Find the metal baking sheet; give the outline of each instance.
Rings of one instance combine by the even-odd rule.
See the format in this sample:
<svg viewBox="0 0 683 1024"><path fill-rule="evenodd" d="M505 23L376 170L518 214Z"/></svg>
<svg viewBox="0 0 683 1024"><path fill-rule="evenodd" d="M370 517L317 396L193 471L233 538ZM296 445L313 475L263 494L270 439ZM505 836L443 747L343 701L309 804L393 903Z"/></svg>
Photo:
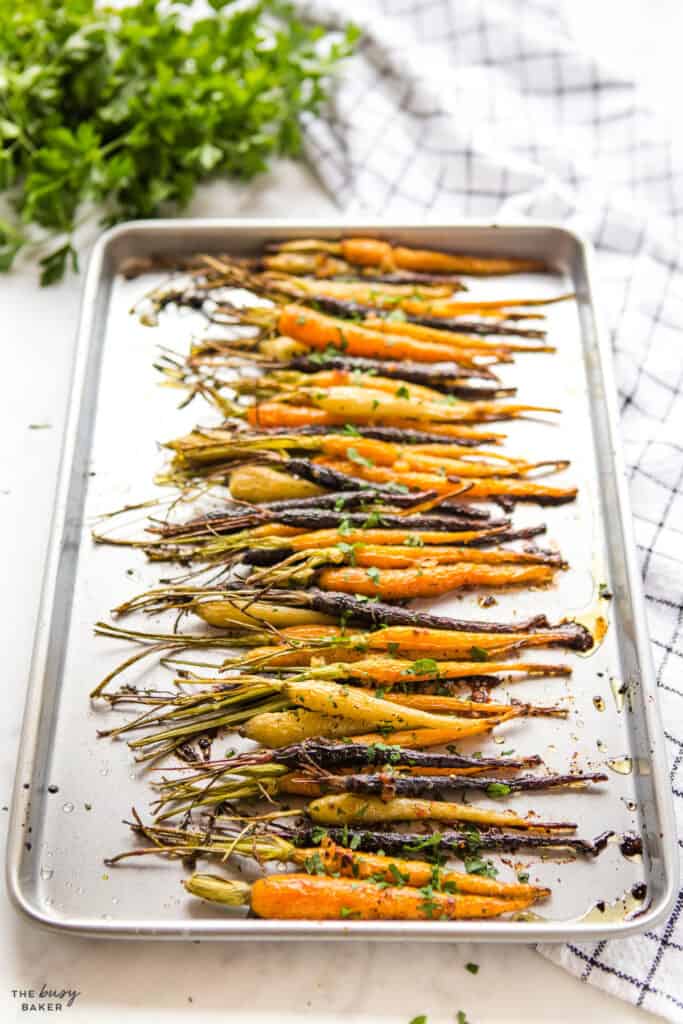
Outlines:
<svg viewBox="0 0 683 1024"><path fill-rule="evenodd" d="M20 750L8 849L8 884L15 905L37 923L74 933L109 937L226 938L407 938L529 942L621 937L653 927L671 908L677 884L677 861L670 791L616 424L615 395L607 340L597 321L591 289L588 246L558 226L453 225L438 227L339 222L312 223L230 220L170 220L123 225L105 234L93 253L86 281L74 373L73 393ZM541 753L551 769L608 767L609 785L597 791L533 795L533 807L546 817L555 811L580 823L579 833L590 838L609 826L619 834L635 831L644 838L644 856L627 860L615 841L594 861L558 862L515 856L515 862L529 863L532 878L553 887L553 896L530 921L446 922L285 922L258 920L188 898L179 884L184 870L179 863L151 857L106 869L102 859L134 842L123 822L133 805L145 812L149 798L148 777L134 766L126 744L96 739L96 729L114 714L91 707L86 696L93 684L130 651L125 645L93 636L92 627L112 606L155 583L160 571L130 549L94 547L89 534L97 514L150 497L152 478L165 459L157 444L198 423L216 422L211 409L194 404L179 412L177 392L161 387L153 365L160 344L182 352L203 323L195 314L168 313L153 330L128 313L132 304L164 274L126 281L118 271L124 259L152 254L215 251L254 255L266 241L299 236L337 237L340 232L375 235L406 244L487 254L543 256L556 273L476 281L474 293L487 296L556 294L570 288L577 300L547 308L549 337L558 348L555 355L520 355L514 365L501 368L505 384L518 384L522 401L563 408L559 423L540 425L529 420L505 424L511 453L527 450L537 457L567 456L573 463L564 476L580 485L578 502L552 509L519 504L515 518L521 523L544 521L572 567L549 590L501 593L494 609L480 609L475 594L435 602L440 612L505 619L543 609L553 621L570 614L591 619L599 583L606 582L614 597L601 605L610 620L606 638L588 657L556 651L552 658L572 661L572 679L531 680L510 686L510 694L539 701L568 700L570 720L533 719L511 724L502 731L504 749ZM636 918L612 911L633 886L645 882L648 895ZM469 749L501 750L490 740L474 740ZM150 683L165 671L150 663L143 678ZM159 617L147 627L168 630L169 621ZM513 805L524 810L532 802L519 795ZM601 900L606 910L588 914ZM625 685L626 700L613 695Z"/></svg>

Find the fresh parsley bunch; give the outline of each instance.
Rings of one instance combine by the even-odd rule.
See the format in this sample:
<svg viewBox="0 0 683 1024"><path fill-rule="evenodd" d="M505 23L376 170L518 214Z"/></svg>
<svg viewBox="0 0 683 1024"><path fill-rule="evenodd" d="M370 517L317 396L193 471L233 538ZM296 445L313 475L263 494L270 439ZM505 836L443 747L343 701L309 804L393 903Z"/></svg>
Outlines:
<svg viewBox="0 0 683 1024"><path fill-rule="evenodd" d="M265 170L271 156L298 154L301 144L300 115L318 109L326 95L325 82L336 63L351 52L357 33L350 27L341 40L329 40L321 28L302 24L288 4L264 0L226 12L232 0L209 0L214 13L192 22L182 0L162 5L155 0L142 0L118 9L97 7L94 0L0 0L0 191L5 192L14 215L0 222L0 270L9 270L17 253L29 242L57 240L58 246L40 259L42 284L59 281L68 266L78 269L72 232L94 209L105 227L126 219L158 216L162 210L185 207L199 182L213 175L247 179Z"/></svg>

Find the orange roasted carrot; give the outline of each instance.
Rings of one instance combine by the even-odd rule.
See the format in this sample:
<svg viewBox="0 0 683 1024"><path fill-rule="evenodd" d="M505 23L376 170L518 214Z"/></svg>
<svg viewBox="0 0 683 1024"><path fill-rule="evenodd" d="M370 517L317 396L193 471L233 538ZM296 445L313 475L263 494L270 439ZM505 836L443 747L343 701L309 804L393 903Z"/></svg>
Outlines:
<svg viewBox="0 0 683 1024"><path fill-rule="evenodd" d="M509 912L522 910L533 904L537 895L519 896L507 898L475 894L462 894L437 891L427 896L421 889L407 886L397 887L382 887L372 882L346 878L331 878L323 875L297 874L269 875L254 882L250 889L247 883L230 880L207 874L195 874L183 882L185 887L192 895L229 906L251 904L252 912L264 919L347 920L385 920L478 919L493 918Z"/></svg>
<svg viewBox="0 0 683 1024"><path fill-rule="evenodd" d="M506 464L528 466L526 460L503 454L497 451L478 451L474 454L469 446L458 444L456 438L453 444L445 443L421 444L400 444L360 436L352 437L348 433L331 433L316 438L315 443L327 456L334 455L343 458L349 458L349 450L377 464L391 465L398 459L411 459L417 457L431 457L451 459L469 459L490 460L502 465Z"/></svg>
<svg viewBox="0 0 683 1024"><path fill-rule="evenodd" d="M425 569L433 564L445 565L461 563L497 565L501 564L532 565L558 562L545 552L521 551L503 548L482 549L471 547L460 547L431 545L425 548L412 546L386 546L361 543L354 547L351 557L354 565L361 567L376 567L380 569L398 569L418 567Z"/></svg>
<svg viewBox="0 0 683 1024"><path fill-rule="evenodd" d="M577 493L577 488L554 487L525 480L504 478L468 479L469 487L467 493L467 498L480 498L496 496L545 501L553 504L573 500ZM375 483L385 483L392 482L405 485L413 490L433 490L442 495L453 486L453 479L430 473L407 470L397 470L396 467L370 466L339 460L331 460L326 463L335 470Z"/></svg>
<svg viewBox="0 0 683 1024"><path fill-rule="evenodd" d="M490 918L531 906L535 900L534 896L500 898L470 894L455 894L436 892L427 898L419 889L406 886L382 888L372 883L343 878L329 878L307 875L280 875L258 880L252 887L251 909L259 916L265 918L330 920L341 919L380 920L422 920L436 918L458 919L467 918Z"/></svg>
<svg viewBox="0 0 683 1024"><path fill-rule="evenodd" d="M330 346L343 350L348 355L375 358L407 359L422 362L452 361L454 357L454 345L417 340L401 335L395 335L371 330L352 321L339 320L303 306L292 303L284 306L279 312L276 326L280 334L290 337L310 348L324 350ZM464 357L468 365L473 365L475 355Z"/></svg>
<svg viewBox="0 0 683 1024"><path fill-rule="evenodd" d="M366 635L367 650L386 651L404 657L444 659L469 658L474 647L487 651L489 655L506 653L516 648L544 646L567 641L567 632L562 626L534 631L524 631L509 633L452 631L420 627L391 626Z"/></svg>
<svg viewBox="0 0 683 1024"><path fill-rule="evenodd" d="M480 701L466 700L448 695L430 694L414 694L392 693L390 698L392 702L407 707L437 713L464 713L483 718L493 715L504 714L511 705L494 703L490 701ZM362 692L372 694L373 690L363 690Z"/></svg>
<svg viewBox="0 0 683 1024"><path fill-rule="evenodd" d="M380 267L387 270L398 269L437 273L461 273L473 275L497 275L536 271L546 269L542 261L533 259L478 257L391 245L380 240L363 238L342 239L340 244L341 254L348 262L363 266Z"/></svg>
<svg viewBox="0 0 683 1024"><path fill-rule="evenodd" d="M354 736L354 742L358 742L370 744L383 742L392 745L419 749L452 743L462 738L463 734L461 729L443 727L436 729L425 728L406 730L400 730L393 732L374 732ZM495 726L517 715L506 715L495 722L487 719L483 719L471 722L468 737L484 733L492 730Z"/></svg>
<svg viewBox="0 0 683 1024"><path fill-rule="evenodd" d="M252 426L267 428L280 427L294 427L314 425L343 425L346 421L343 416L331 416L322 410L306 406L299 406L273 401L266 401L250 407L247 413L247 421Z"/></svg>
<svg viewBox="0 0 683 1024"><path fill-rule="evenodd" d="M477 454L463 453L462 458L455 458L445 455L436 455L413 453L408 450L399 452L393 462L389 461L390 455L383 453L376 459L363 455L360 449L346 442L346 449L341 445L336 446L340 454L317 456L314 461L324 465L334 464L335 458L345 458L350 450L375 465L390 465L398 471L412 471L453 475L461 477L520 477L545 466L558 470L566 468L567 463L564 459L551 462L534 463L512 458L498 460L492 456L488 462L486 453Z"/></svg>
<svg viewBox="0 0 683 1024"><path fill-rule="evenodd" d="M552 582L555 569L538 565L525 567L509 565L493 566L462 563L451 566L434 565L424 569L410 568L403 570L379 570L370 576L367 570L358 567L328 568L319 572L318 583L323 589L380 598L384 600L401 600L435 596L467 586L480 586L491 587L527 584L540 585Z"/></svg>
<svg viewBox="0 0 683 1024"><path fill-rule="evenodd" d="M351 675L359 674L365 684L387 688L397 684L464 679L484 673L488 676L498 673L515 673L522 677L545 676L565 676L571 674L571 667L559 664L542 664L530 662L482 661L440 661L424 659L413 662L403 659L377 656L361 657L352 659L353 669ZM391 700L400 702L400 698L392 694ZM489 709L494 705L488 704Z"/></svg>
<svg viewBox="0 0 683 1024"><path fill-rule="evenodd" d="M459 892L505 898L526 897L541 898L549 895L550 890L522 883L505 883L486 877L445 869L434 870L434 865L421 861L362 852L348 849L337 845L328 837L324 837L319 850L314 848L305 851L307 859L319 852L326 874L363 879L371 878L376 881L382 875L385 881L394 884L400 879L402 884L418 888L432 883L436 879L439 885L453 885Z"/></svg>
<svg viewBox="0 0 683 1024"><path fill-rule="evenodd" d="M448 330L430 327L408 321L391 320L375 315L367 315L363 321L363 325L374 331L406 337L421 341L447 345L455 349L464 349L473 354L487 355L499 362L510 361L512 352L555 352L555 347L544 343L540 340L534 343L508 339L504 341L498 338L494 340L475 335L460 333Z"/></svg>
<svg viewBox="0 0 683 1024"><path fill-rule="evenodd" d="M297 406L282 402L266 401L248 408L247 419L250 425L264 428L310 426L314 425L341 426L354 421L352 416L342 413L334 415L323 410L307 406ZM429 424L429 432L456 438L470 438L485 442L496 442L506 435L455 424ZM403 419L383 421L385 426L396 426L400 428L415 428L415 422Z"/></svg>
<svg viewBox="0 0 683 1024"><path fill-rule="evenodd" d="M449 423L440 423L430 422L428 429L430 434L434 434L455 439L470 437L494 443L500 443L508 436L503 433L493 433L488 430L483 434L481 427L475 428L469 428ZM401 429L415 429L415 421L405 418L398 418L384 424Z"/></svg>

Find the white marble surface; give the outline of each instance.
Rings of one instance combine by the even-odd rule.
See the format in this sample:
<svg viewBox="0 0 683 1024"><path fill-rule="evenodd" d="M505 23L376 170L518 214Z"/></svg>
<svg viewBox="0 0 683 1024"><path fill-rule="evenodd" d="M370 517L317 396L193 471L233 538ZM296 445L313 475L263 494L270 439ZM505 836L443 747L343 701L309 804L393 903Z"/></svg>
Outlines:
<svg viewBox="0 0 683 1024"><path fill-rule="evenodd" d="M417 1014L427 1013L429 1024L453 1023L458 1010L464 1010L472 1024L506 1021L570 1021L581 1015L614 1023L655 1019L577 981L522 946L381 945L100 943L43 933L17 917L2 894L0 901L0 1020L26 1020L13 989L74 988L81 992L72 1007L63 1011L70 1019L92 1022L174 1022L194 1014L200 1019L252 1024L308 1018L316 1024L354 1020L366 1024L407 1024ZM81 281L39 292L32 273L26 269L1 282L4 386L0 406L3 442L0 446L0 529L4 542L4 571L0 579L0 619L4 626L5 697L0 722L0 817L4 827L34 629L58 463ZM677 0L604 0L599 4L574 0L573 17L583 39L597 39L605 56L633 68L674 129L679 132L675 104L683 79L677 48L683 26L683 12ZM258 185L239 189L217 186L202 191L191 212L198 215L323 215L333 208L309 173L284 165ZM477 976L464 970L468 960L481 965Z"/></svg>

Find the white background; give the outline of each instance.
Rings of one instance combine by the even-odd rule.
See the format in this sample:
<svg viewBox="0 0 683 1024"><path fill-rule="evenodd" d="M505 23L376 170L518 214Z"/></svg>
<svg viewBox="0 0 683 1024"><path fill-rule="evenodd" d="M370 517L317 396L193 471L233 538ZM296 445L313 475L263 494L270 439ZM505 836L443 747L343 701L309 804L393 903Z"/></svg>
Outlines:
<svg viewBox="0 0 683 1024"><path fill-rule="evenodd" d="M170 1023L193 1014L202 1021L218 1020L243 1024L308 1019L316 1024L358 1021L368 1024L406 1024L417 1014L426 1013L430 1024L452 1024L459 1009L465 1010L471 1023L574 1021L579 1015L613 1023L655 1019L582 984L525 947L388 944L346 945L100 943L48 935L19 920L2 896L0 906L0 1020L24 1019L12 989L73 987L82 993L72 1008L62 1012L74 1021ZM0 576L0 620L3 624L4 701L0 718L0 819L4 829L34 629L64 421L81 280L73 279L58 287L39 291L32 270L22 269L0 283L4 384L0 401L0 535L3 539L4 572ZM580 41L632 73L680 140L680 98L683 80L680 40L683 35L683 8L677 0L574 0L570 11ZM258 184L242 188L215 186L202 190L189 213L196 215L323 216L334 209L307 171L283 164ZM481 965L476 977L463 969L468 960Z"/></svg>

